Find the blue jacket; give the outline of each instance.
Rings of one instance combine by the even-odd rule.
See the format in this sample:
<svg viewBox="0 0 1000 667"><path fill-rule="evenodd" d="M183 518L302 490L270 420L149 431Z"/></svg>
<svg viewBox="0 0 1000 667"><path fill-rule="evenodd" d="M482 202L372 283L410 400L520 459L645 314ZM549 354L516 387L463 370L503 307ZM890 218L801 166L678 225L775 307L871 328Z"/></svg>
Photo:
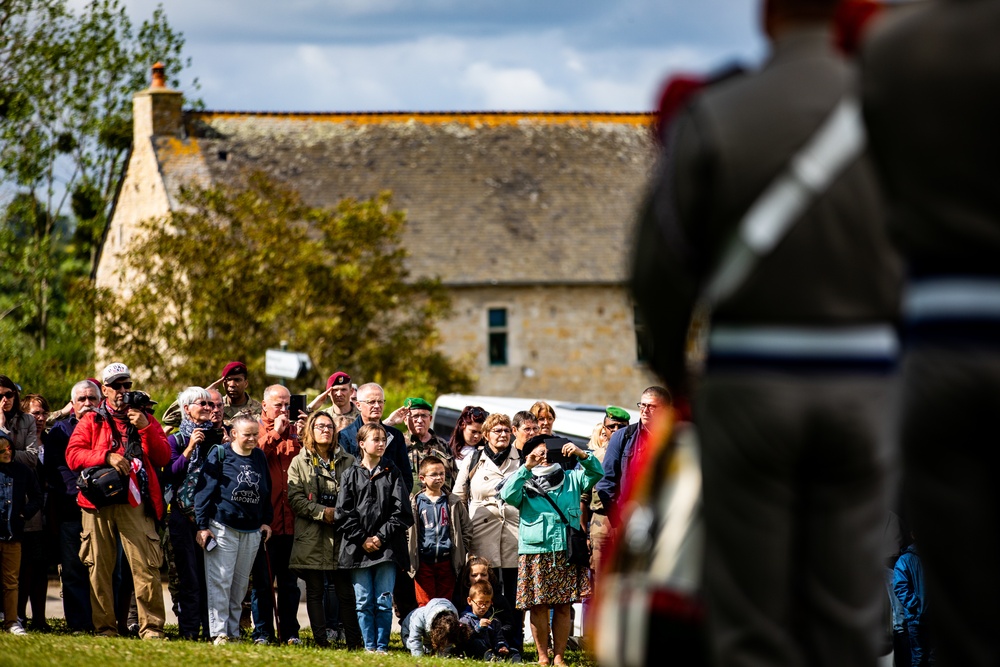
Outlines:
<svg viewBox="0 0 1000 667"><path fill-rule="evenodd" d="M419 657L431 652L430 645L430 635L431 625L435 618L443 613L451 613L458 619L458 611L450 600L442 598L433 598L425 606L419 607L408 614L401 623L401 637L406 648L410 650L413 657Z"/></svg>
<svg viewBox="0 0 1000 667"><path fill-rule="evenodd" d="M642 425L635 424L626 428L617 430L611 437L603 461L605 476L596 484L595 491L601 502L605 514L610 513L611 508L615 506L621 492L623 477L636 453L636 444Z"/></svg>
<svg viewBox="0 0 1000 667"><path fill-rule="evenodd" d="M266 457L262 449L256 448L247 456L238 455L229 444L212 447L201 470L195 491L195 521L198 529L208 529L210 519L239 531L253 531L272 522L274 511L270 493L271 483Z"/></svg>
<svg viewBox="0 0 1000 667"><path fill-rule="evenodd" d="M405 482L408 494L412 486L413 472L405 440L401 432L395 428L382 423L382 427L386 429L388 441L383 459L390 461L402 474L402 478L410 482ZM357 440L357 434L363 422L360 415L353 422L338 432L338 442L345 451L360 461L361 455Z"/></svg>
<svg viewBox="0 0 1000 667"><path fill-rule="evenodd" d="M903 607L904 620L909 625L920 624L927 608L922 562L917 552L915 543L907 547L896 561L893 579L893 591Z"/></svg>
<svg viewBox="0 0 1000 667"><path fill-rule="evenodd" d="M567 546L565 525L550 503L544 497L532 497L523 491L525 482L532 478L532 471L523 465L503 485L500 495L505 502L519 509L520 519L518 540L519 554L552 553L565 550ZM581 529L580 516L581 512L580 499L583 492L594 487L603 474L602 464L591 454L580 462L580 467L566 472L562 485L548 494L574 528Z"/></svg>
<svg viewBox="0 0 1000 667"><path fill-rule="evenodd" d="M0 463L0 542L21 541L25 521L33 517L41 508L41 494L35 473L25 465L13 460L9 463Z"/></svg>

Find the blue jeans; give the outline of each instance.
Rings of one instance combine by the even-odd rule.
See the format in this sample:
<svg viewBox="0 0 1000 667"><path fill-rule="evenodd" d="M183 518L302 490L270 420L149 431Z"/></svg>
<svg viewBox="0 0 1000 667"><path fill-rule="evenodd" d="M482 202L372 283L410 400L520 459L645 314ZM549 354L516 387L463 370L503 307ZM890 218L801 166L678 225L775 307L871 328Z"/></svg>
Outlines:
<svg viewBox="0 0 1000 667"><path fill-rule="evenodd" d="M374 650L387 651L392 621L392 592L395 584L396 566L391 562L384 562L373 566L351 570L351 578L354 589L359 623L366 651Z"/></svg>
<svg viewBox="0 0 1000 667"><path fill-rule="evenodd" d="M239 622L249 578L262 536L259 531L245 532L238 531L213 520L209 524L218 544L213 550L204 554L207 595L209 630L211 637L224 635L230 638L240 638Z"/></svg>

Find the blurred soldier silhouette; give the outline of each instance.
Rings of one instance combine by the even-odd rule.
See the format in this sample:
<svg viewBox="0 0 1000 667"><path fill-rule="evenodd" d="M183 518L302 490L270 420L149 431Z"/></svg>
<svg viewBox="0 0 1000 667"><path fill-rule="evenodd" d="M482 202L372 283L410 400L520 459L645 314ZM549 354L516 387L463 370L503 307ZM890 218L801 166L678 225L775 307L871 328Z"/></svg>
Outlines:
<svg viewBox="0 0 1000 667"><path fill-rule="evenodd" d="M939 664L972 667L1000 664L1000 644L994 636L1000 621L1000 572L987 561L979 568L972 564L1000 552L1000 486L995 482L1000 458L995 429L1000 407L1000 138L1000 1L967 0L928 2L883 22L862 52L862 91L873 156L884 183L890 214L890 232L904 254L908 279L903 303L904 341L902 421L903 485L926 574L927 594L932 603Z"/></svg>
<svg viewBox="0 0 1000 667"><path fill-rule="evenodd" d="M715 665L832 666L875 666L881 632L879 625L885 591L880 566L880 542L886 510L885 481L891 457L884 426L898 345L893 327L898 311L901 269L885 231L882 203L864 144L851 67L834 49L831 24L837 0L768 0L762 15L773 52L760 71L716 81L695 93L666 129L664 156L637 233L633 289L653 338L652 363L670 387L691 393L702 445L706 542L705 579L710 644ZM698 302L711 305L704 374L694 389L686 367L689 324Z"/></svg>

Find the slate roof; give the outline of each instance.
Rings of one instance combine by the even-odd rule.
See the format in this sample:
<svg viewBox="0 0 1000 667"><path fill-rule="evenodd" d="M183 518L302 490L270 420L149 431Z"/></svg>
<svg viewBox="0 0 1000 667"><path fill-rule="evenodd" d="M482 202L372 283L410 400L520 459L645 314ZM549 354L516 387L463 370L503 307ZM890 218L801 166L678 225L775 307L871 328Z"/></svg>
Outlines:
<svg viewBox="0 0 1000 667"><path fill-rule="evenodd" d="M634 214L655 158L647 114L527 113L437 113L315 114L218 112L185 112L186 138L154 137L154 148L167 190L172 196L183 182L229 182L246 169L262 170L277 179L293 184L308 204L333 206L343 197L365 198L387 188L393 192L393 205L408 214L404 241L411 254L408 267L414 276L439 276L446 285L620 283L625 281Z"/></svg>

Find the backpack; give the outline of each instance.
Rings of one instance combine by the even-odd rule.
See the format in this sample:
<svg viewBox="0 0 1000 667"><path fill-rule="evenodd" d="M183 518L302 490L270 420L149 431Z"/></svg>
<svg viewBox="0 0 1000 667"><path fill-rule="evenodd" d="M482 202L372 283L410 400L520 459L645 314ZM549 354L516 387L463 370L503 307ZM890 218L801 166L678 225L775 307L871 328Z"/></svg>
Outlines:
<svg viewBox="0 0 1000 667"><path fill-rule="evenodd" d="M195 522L195 493L204 465L208 457L208 453L202 458L197 458L189 464L185 477L176 491L174 501L181 513L191 521ZM222 444L212 447L220 450L219 461L223 461L225 457L225 448ZM186 443L186 439L178 432L177 437L185 439L181 442Z"/></svg>

